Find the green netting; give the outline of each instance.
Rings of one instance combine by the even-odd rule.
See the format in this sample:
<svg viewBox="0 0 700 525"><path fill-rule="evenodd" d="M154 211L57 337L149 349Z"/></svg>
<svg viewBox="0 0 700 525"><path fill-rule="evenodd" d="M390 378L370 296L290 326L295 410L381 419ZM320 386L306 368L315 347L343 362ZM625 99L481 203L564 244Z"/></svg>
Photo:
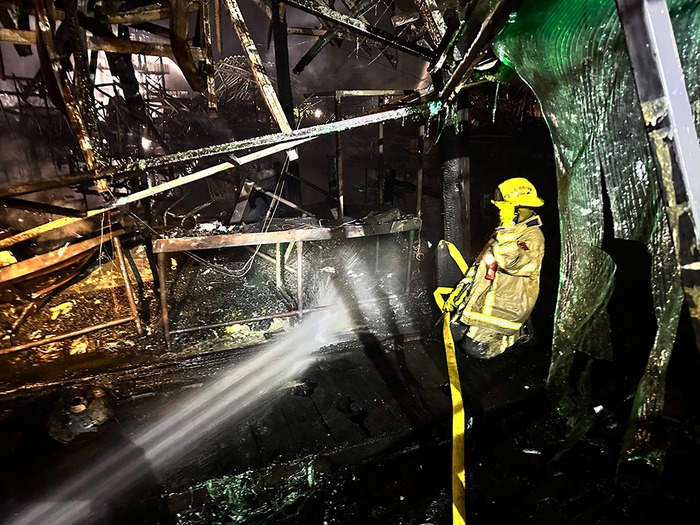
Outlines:
<svg viewBox="0 0 700 525"><path fill-rule="evenodd" d="M663 408L665 375L675 337L683 296L675 254L647 139L614 0L526 0L494 44L495 51L504 64L511 65L538 96L552 136L556 158L562 247L561 276L556 312L548 394L559 412L575 420L581 436L595 418L584 396L587 365L576 379L571 372L574 359L612 359L612 352L607 305L614 286L615 263L602 248L604 228L604 199L609 200L614 238L643 242L652 257L652 291L658 330L635 399L628 438L625 454L659 464L653 448L644 447L643 423L657 417ZM700 0L668 0L697 128L700 88L697 36L700 28Z"/></svg>

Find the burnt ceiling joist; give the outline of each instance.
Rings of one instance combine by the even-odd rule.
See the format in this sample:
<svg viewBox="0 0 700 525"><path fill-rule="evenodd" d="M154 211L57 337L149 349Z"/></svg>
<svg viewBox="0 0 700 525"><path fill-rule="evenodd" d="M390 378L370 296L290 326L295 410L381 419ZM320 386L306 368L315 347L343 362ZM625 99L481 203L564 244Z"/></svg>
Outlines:
<svg viewBox="0 0 700 525"><path fill-rule="evenodd" d="M407 41L354 17L335 10L322 3L318 3L311 0L282 0L283 3L314 15L320 18L342 26L362 36L403 52L410 54L429 61L433 59L434 54L433 50L413 42Z"/></svg>

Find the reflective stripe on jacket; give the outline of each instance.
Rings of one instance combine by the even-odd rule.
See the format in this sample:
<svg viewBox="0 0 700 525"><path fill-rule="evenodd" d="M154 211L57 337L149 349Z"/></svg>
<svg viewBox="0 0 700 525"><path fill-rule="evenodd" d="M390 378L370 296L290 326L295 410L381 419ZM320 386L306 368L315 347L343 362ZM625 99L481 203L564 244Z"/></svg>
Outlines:
<svg viewBox="0 0 700 525"><path fill-rule="evenodd" d="M472 287L458 317L459 321L467 325L486 328L505 335L511 335L518 331L531 314L538 296L541 266L544 253L544 237L540 229L542 223L540 217L536 215L528 220L511 227L503 227L497 228L480 256L470 269L466 278L472 282ZM484 260L488 253L493 253L497 266L497 270L493 279L487 279L488 266Z"/></svg>

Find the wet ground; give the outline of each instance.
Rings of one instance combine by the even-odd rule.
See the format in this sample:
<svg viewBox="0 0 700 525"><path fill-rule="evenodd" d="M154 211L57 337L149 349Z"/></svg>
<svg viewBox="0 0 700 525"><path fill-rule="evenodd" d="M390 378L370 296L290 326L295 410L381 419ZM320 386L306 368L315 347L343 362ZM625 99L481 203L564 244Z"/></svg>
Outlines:
<svg viewBox="0 0 700 525"><path fill-rule="evenodd" d="M140 307L150 333L139 337L131 324L68 341L1 356L0 430L1 514L11 516L45 494L47 487L104 460L99 451L121 449L136 466L133 484L115 484L110 500L93 506L94 523L265 524L450 524L450 403L442 344L431 299L433 262L429 256L414 268L409 295L405 293L407 238L384 237L377 261L373 238L347 246L306 244L304 265L318 279L305 278L305 304L322 304L325 283L345 291L354 305L345 339L317 351L315 364L242 417L229 421L168 467L155 469L133 441L133 429L167 415L179 397L204 390L214 373L243 363L283 336L296 320L255 322L248 327L208 329L177 337L169 349L162 340L152 279L142 253L131 250L132 267L137 269ZM553 524L684 523L694 519L699 484L692 476L700 466L700 396L696 385L700 363L686 316L670 368L668 413L654 430L668 441L666 468L660 473L640 464L617 463L631 399L607 398L587 440L568 447L565 422L547 404L544 389L549 363L551 326L556 288L556 251L551 249L540 302L534 314L537 341L487 362L458 357L470 427L466 446L467 524ZM293 308L289 298L274 291L274 266L260 259L249 274L232 278L248 261L248 254L205 254L206 264L183 255L171 259L168 280L174 328L284 311ZM123 315L127 307L118 282L104 274L58 296L23 326L14 343ZM105 389L111 414L106 422L85 423L75 438L64 444L50 435L50 423L73 409L97 387ZM427 227L422 240L425 254L435 234ZM287 294L294 296L295 274L287 274ZM368 294L361 283L382 282Z"/></svg>

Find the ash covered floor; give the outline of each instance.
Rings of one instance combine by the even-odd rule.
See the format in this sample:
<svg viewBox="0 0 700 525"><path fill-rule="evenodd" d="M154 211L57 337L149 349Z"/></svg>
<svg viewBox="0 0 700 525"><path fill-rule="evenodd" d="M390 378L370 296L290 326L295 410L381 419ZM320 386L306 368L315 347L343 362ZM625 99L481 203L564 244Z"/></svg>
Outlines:
<svg viewBox="0 0 700 525"><path fill-rule="evenodd" d="M332 261L343 260L354 270L340 284L382 282L381 292L363 299L354 294L361 315L349 314L348 336L318 351L313 365L243 417L230 420L164 468L155 469L133 439L132 429L148 425L172 412L179 397L204 390L215 374L246 362L286 335L295 320L259 322L248 328L217 328L180 335L168 349L157 335L158 313L148 266L137 249L130 256L139 274L150 333L139 338L131 324L99 332L88 337L3 356L0 430L3 516L9 517L42 498L47 488L103 460L100 450L120 450L135 467L134 483L116 484L106 503L93 504L93 523L222 523L450 524L451 410L443 349L430 296L433 263L428 256L412 276L411 292L404 296L405 279L406 239L399 236L383 238L377 262L374 238L347 245L319 243L304 250L304 266L331 282L336 274ZM700 468L700 422L697 386L698 358L687 321L683 325L669 377L669 414L653 431L667 440L667 466L661 474L638 464L616 464L632 400L601 396L600 418L585 442L566 443L566 424L547 403L544 388L548 368L555 279L545 280L534 321L539 338L533 344L484 363L459 356L465 403L471 422L466 444L467 523L641 523L690 520L694 516L698 483L686 475ZM168 281L174 327L289 310L289 299L274 292L274 268L263 260L233 288L223 269L239 270L248 254L207 254L205 264L182 255L171 259ZM27 339L39 328L59 332L87 323L107 305L123 309L109 266L59 295L22 328ZM59 443L49 432L58 410L79 396L89 400L94 388L105 389L109 406L95 432L80 432L67 443ZM308 281L304 302L318 301L319 282ZM373 261L361 268L352 265L358 252ZM601 382L620 380L610 369Z"/></svg>

